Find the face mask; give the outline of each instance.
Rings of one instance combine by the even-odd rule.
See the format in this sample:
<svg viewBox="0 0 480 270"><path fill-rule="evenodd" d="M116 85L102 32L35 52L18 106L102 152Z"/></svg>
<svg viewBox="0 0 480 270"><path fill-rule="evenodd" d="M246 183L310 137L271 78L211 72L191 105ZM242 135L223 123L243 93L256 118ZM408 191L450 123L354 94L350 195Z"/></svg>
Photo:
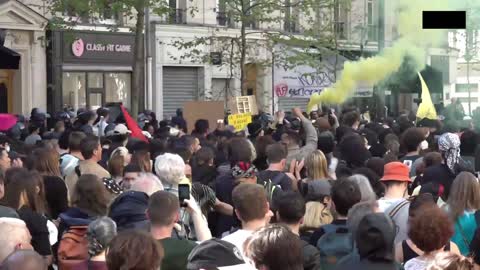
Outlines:
<svg viewBox="0 0 480 270"><path fill-rule="evenodd" d="M429 145L427 141L425 140L421 142L420 147L421 150L425 150L428 149Z"/></svg>
<svg viewBox="0 0 480 270"><path fill-rule="evenodd" d="M8 144L6 147L5 145L5 150L7 153L10 152L10 147Z"/></svg>

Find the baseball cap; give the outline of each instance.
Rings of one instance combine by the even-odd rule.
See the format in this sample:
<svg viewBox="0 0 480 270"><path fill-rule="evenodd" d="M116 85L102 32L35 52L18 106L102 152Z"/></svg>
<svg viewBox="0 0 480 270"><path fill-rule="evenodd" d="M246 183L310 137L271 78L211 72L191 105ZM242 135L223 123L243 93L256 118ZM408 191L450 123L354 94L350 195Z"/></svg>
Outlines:
<svg viewBox="0 0 480 270"><path fill-rule="evenodd" d="M132 132L123 124L117 124L113 130L108 131L106 135L109 136L120 135L124 135L129 134Z"/></svg>
<svg viewBox="0 0 480 270"><path fill-rule="evenodd" d="M403 181L410 182L412 181L409 176L409 170L408 166L400 162L391 162L384 165L384 176L379 180L382 181Z"/></svg>
<svg viewBox="0 0 480 270"><path fill-rule="evenodd" d="M148 139L152 139L152 135L147 131L142 131L142 134Z"/></svg>
<svg viewBox="0 0 480 270"><path fill-rule="evenodd" d="M210 269L216 269L222 267L227 267L246 264L240 250L234 245L228 242L218 239L211 239L201 243L193 249L188 257L187 270Z"/></svg>

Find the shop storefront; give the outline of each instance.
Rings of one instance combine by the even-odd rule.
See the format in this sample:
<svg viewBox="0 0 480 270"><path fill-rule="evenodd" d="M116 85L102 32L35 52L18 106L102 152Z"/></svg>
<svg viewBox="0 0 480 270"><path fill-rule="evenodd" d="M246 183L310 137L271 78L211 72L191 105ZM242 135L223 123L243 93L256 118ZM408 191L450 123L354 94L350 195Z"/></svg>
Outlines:
<svg viewBox="0 0 480 270"><path fill-rule="evenodd" d="M49 111L56 111L66 108L86 108L95 109L111 102L122 102L126 107L130 107L131 97L131 83L134 48L134 35L127 33L93 32L62 31L51 32L52 40L49 58Z"/></svg>

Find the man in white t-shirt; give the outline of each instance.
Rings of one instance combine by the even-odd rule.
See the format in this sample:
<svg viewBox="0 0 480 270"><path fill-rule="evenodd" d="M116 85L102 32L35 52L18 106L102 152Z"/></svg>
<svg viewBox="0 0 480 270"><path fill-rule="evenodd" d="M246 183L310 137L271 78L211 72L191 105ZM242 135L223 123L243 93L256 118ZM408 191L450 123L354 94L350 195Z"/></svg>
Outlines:
<svg viewBox="0 0 480 270"><path fill-rule="evenodd" d="M232 193L232 199L235 213L242 223L242 229L239 230L223 238L222 240L232 243L244 254L243 244L253 233L255 231L267 225L274 214L270 211L270 207L263 187L256 184L241 184L235 188Z"/></svg>
<svg viewBox="0 0 480 270"><path fill-rule="evenodd" d="M378 205L380 210L392 218L397 228L397 234L395 239L395 243L399 243L408 238L407 234L408 230L407 226L410 202L405 199L408 197L408 184L412 181L409 176L409 167L401 162L389 162L384 167L384 175L380 180L386 185L386 191L384 197L378 200Z"/></svg>

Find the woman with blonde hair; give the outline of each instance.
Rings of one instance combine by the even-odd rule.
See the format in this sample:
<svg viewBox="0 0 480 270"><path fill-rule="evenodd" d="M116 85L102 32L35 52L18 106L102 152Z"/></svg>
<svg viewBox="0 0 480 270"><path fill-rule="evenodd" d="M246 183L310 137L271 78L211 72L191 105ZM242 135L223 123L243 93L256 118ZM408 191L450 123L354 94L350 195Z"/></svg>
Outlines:
<svg viewBox="0 0 480 270"><path fill-rule="evenodd" d="M303 185L309 191L305 192L302 188L300 192L305 199L306 203L306 210L303 222L300 229L300 232L302 239L308 242L315 231L323 225L330 224L333 220L333 216L330 210L331 202L330 196L331 190L331 184L327 181L311 181L304 185Z"/></svg>
<svg viewBox="0 0 480 270"><path fill-rule="evenodd" d="M117 184L119 184L123 179L123 173L125 166L129 164L131 160L131 155L126 147L119 147L112 151L110 158L108 162L108 170L113 178L114 178Z"/></svg>
<svg viewBox="0 0 480 270"><path fill-rule="evenodd" d="M477 227L477 224L475 218L475 212L480 209L480 185L477 178L472 174L468 172L461 172L455 179L452 185L446 207L445 207L450 218L455 223L455 232L452 238L452 240L459 248L462 255L468 255L470 252L469 244L472 240Z"/></svg>
<svg viewBox="0 0 480 270"><path fill-rule="evenodd" d="M314 180L324 180L331 179L328 170L328 165L327 160L323 152L319 150L315 150L310 154L307 157L304 162L304 165L306 169L307 178L303 180L307 182ZM295 172L297 179L300 179L300 172L303 166L299 165L301 166L295 170Z"/></svg>

